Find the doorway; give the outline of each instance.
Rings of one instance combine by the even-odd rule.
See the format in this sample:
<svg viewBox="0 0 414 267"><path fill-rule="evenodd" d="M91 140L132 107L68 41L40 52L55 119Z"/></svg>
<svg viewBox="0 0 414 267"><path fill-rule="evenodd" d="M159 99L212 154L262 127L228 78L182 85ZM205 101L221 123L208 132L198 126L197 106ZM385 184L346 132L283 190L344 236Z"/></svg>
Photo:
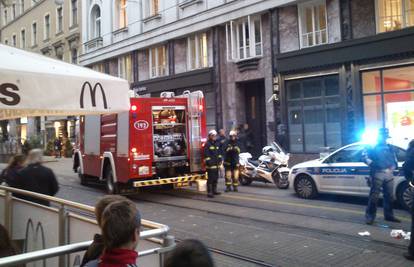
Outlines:
<svg viewBox="0 0 414 267"><path fill-rule="evenodd" d="M266 144L266 123L265 113L266 115L265 106L265 89L264 80L259 80L255 81L242 83L238 86L242 90L244 97L245 106L244 113L244 121L249 125L250 137L246 140L245 144L246 148L254 157L258 157L262 153L262 149Z"/></svg>

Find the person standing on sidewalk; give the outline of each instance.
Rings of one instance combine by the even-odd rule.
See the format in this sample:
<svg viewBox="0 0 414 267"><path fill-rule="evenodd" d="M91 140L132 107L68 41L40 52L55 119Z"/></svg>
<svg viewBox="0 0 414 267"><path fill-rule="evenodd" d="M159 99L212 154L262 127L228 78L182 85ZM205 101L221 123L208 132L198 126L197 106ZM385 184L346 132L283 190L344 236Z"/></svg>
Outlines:
<svg viewBox="0 0 414 267"><path fill-rule="evenodd" d="M414 187L414 140L411 140L407 149L406 154L405 163L404 161L403 168L404 174L408 184L408 187ZM407 252L403 254L405 258L409 260L414 261L414 237L410 238L410 243L408 247L408 252ZM414 233L414 194L413 196L413 200L411 208L411 233ZM413 190L413 188L410 189Z"/></svg>
<svg viewBox="0 0 414 267"><path fill-rule="evenodd" d="M228 141L225 135L225 131L224 129L220 129L218 132L217 142L219 146L220 154L224 160L225 148L227 141ZM223 178L224 180L225 176L225 170L223 166L222 165L219 169L219 179Z"/></svg>
<svg viewBox="0 0 414 267"><path fill-rule="evenodd" d="M382 127L379 131L377 144L366 152L364 156L365 163L370 167L370 191L368 203L366 210L366 224L372 225L376 217L377 205L378 200L382 187L383 196L384 217L386 221L395 222L402 222L394 216L392 204L393 200L394 177L393 173L398 167L395 152L392 146L387 143L387 138L389 138L389 134L388 129Z"/></svg>
<svg viewBox="0 0 414 267"><path fill-rule="evenodd" d="M220 152L220 148L216 140L217 136L217 132L215 130L211 130L208 135L208 140L205 145L204 152L204 158L206 166L208 178L207 183L207 187L208 197L211 198L215 196L220 194L217 190L217 186L219 174L218 171L221 166L223 161Z"/></svg>
<svg viewBox="0 0 414 267"><path fill-rule="evenodd" d="M236 131L230 131L229 137L229 141L225 147L225 151L224 164L226 172L226 187L225 192L230 192L233 185L233 192L238 192L239 167L239 160L240 148L238 143Z"/></svg>

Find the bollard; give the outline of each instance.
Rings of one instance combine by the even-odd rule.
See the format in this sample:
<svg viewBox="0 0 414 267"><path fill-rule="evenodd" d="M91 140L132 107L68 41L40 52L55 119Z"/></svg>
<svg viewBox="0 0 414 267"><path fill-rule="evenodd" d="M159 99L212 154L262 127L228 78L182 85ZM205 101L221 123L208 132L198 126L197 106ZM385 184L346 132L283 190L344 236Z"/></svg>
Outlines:
<svg viewBox="0 0 414 267"><path fill-rule="evenodd" d="M159 266L162 267L164 266L164 263L165 253L171 250L175 247L175 237L170 235L168 235L163 238L163 248L159 255L160 262Z"/></svg>

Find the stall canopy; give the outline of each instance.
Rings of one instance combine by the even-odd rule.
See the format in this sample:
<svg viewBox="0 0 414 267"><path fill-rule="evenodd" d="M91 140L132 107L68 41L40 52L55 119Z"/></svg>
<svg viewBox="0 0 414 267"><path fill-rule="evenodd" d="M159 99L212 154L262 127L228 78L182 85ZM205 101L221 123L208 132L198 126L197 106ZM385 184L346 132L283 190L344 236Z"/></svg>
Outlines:
<svg viewBox="0 0 414 267"><path fill-rule="evenodd" d="M112 113L129 110L129 86L128 81L104 74L89 69L49 58L44 56L0 44L0 120L31 116L55 116Z"/></svg>

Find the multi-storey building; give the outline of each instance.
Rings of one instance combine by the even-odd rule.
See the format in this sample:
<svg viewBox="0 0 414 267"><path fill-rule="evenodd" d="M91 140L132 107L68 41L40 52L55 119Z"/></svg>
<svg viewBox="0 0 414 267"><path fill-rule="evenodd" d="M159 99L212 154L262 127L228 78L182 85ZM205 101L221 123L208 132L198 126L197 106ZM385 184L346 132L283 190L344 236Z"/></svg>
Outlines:
<svg viewBox="0 0 414 267"><path fill-rule="evenodd" d="M277 135L293 153L318 153L322 147L335 148L358 139L364 129L388 127L392 136L413 138L414 130L413 126L414 118L414 27L414 1L408 0L314 0L291 4L272 10L274 44L273 50L274 60L274 76L280 98L276 107L277 120L280 124ZM357 154L353 160L359 161Z"/></svg>
<svg viewBox="0 0 414 267"><path fill-rule="evenodd" d="M84 1L82 37L84 52L80 57L80 64L114 75L128 79L131 84L131 88L141 95L158 95L163 91L173 91L179 94L186 90L203 90L207 101L207 122L209 128L224 128L229 130L245 123L249 124L254 136L253 142L258 151L275 137L274 105L271 98L273 93L271 24L273 14L268 10L294 1L270 0L181 0L177 1L161 0L138 0L134 1L120 0L109 1L91 0Z"/></svg>
<svg viewBox="0 0 414 267"><path fill-rule="evenodd" d="M81 1L75 0L65 0L62 5L57 5L54 0L16 0L12 1L2 1L11 5L0 4L0 19L1 43L41 54L75 64L77 64L82 45L80 40L81 20ZM48 139L53 139L59 136L70 137L74 137L75 125L74 118L62 117L49 117L45 118L22 118L16 121L14 120L9 121L10 135L19 137L23 139L33 136L40 135L43 130ZM64 85L62 85L62 90L65 90Z"/></svg>

